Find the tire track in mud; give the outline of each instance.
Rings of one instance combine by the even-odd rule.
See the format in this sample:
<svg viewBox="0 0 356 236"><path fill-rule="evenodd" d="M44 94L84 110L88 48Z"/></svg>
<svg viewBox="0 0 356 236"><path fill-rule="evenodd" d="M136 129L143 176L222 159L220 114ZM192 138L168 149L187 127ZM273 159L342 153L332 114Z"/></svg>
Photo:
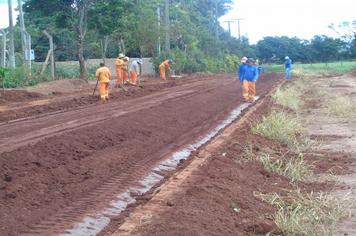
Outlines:
<svg viewBox="0 0 356 236"><path fill-rule="evenodd" d="M3 206L0 198L0 225L7 225L5 229L0 228L0 232L14 232L14 228L18 230L13 236L21 233L28 234L51 235L61 232L80 220L83 216L97 211L111 201L119 193L130 187L149 172L161 161L178 149L198 138L224 119L231 110L241 103L239 87L231 80L218 79L196 83L196 86L183 85L183 87L170 89L163 94L174 91L182 94L168 98L160 93L154 95L132 100L123 104L108 104L111 109L110 113L136 103L140 108L116 117L112 117L104 122L82 127L39 140L36 144L23 146L12 151L0 154L0 166L8 175L13 177L13 181L5 187L5 191L24 194L14 199L7 199ZM262 80L259 87L262 95L275 85L277 77L269 76ZM155 106L146 106L147 102L153 96L161 97L160 104ZM18 129L14 134L19 134L21 130L20 125L24 122L12 123ZM13 213L14 219L6 219L2 217ZM50 121L54 119L51 115L43 118ZM30 119L23 123L39 121ZM35 188L41 195L29 188ZM32 132L29 128L26 132ZM2 183L0 179L0 188Z"/></svg>
<svg viewBox="0 0 356 236"><path fill-rule="evenodd" d="M169 90L162 93L156 94L147 98L140 98L121 105L117 102L114 104L107 104L111 106L102 106L94 113L92 108L86 109L82 109L80 114L77 114L78 110L50 115L41 119L30 118L29 120L23 121L21 125L17 123L4 124L0 124L0 128L4 130L0 135L0 153L4 152L8 152L25 145L33 144L45 138L63 134L67 132L89 126L93 126L111 119L120 117L129 113L144 109L149 109L153 107L158 106L165 102L170 101L184 97L194 96L201 93L214 89L218 87L227 85L233 83L230 81L225 81L212 88L200 88L200 86L205 83L200 82L196 85L187 85L180 87L178 91L173 92ZM71 118L79 115L81 117L74 119ZM45 122L49 120L53 120L48 124ZM189 86L189 89L185 88Z"/></svg>

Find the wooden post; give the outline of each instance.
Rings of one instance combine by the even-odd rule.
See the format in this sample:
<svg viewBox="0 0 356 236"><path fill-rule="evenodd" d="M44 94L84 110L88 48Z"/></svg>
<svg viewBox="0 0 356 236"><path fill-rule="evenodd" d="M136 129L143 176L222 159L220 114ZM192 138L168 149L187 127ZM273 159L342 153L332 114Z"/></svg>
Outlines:
<svg viewBox="0 0 356 236"><path fill-rule="evenodd" d="M45 29L43 32L49 40L50 48L50 52L51 52L50 56L51 64L51 76L53 80L55 80L55 76L54 63L54 51L53 38Z"/></svg>

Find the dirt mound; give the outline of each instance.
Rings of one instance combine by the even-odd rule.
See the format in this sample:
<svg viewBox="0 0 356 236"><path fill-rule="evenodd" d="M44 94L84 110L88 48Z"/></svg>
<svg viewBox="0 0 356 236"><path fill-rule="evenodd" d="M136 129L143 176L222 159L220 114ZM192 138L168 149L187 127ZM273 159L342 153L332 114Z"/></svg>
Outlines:
<svg viewBox="0 0 356 236"><path fill-rule="evenodd" d="M88 82L88 81L77 79L65 79L63 80L59 80L42 83L39 84L35 86L27 88L27 91L32 92L34 92L46 95L65 93L73 93L79 91L92 88L91 87L91 86Z"/></svg>
<svg viewBox="0 0 356 236"><path fill-rule="evenodd" d="M23 90L6 90L4 95L3 91L0 92L0 104L6 103L9 102L25 102L31 100L37 99L43 97L43 95L39 93L34 92L30 92Z"/></svg>

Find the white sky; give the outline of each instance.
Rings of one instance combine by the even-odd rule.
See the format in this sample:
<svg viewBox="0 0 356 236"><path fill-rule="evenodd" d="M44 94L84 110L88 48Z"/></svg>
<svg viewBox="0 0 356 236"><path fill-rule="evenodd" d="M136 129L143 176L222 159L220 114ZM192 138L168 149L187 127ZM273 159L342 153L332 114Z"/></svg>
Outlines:
<svg viewBox="0 0 356 236"><path fill-rule="evenodd" d="M291 37L296 36L302 39L311 39L314 35L321 34L325 34L331 36L335 36L332 31L327 26L332 23L338 23L342 21L347 21L356 20L356 0L235 0L234 9L225 16L221 17L220 21L223 27L227 29L227 24L223 21L232 19L245 18L240 22L241 34L248 37L251 43L255 43L265 36L287 36ZM4 28L8 26L8 11L7 0L0 0L0 28ZM238 35L237 23L231 23L233 37ZM13 11L14 23L16 19L17 12ZM13 0L13 7L16 8L16 1Z"/></svg>
<svg viewBox="0 0 356 236"><path fill-rule="evenodd" d="M255 43L265 36L286 36L291 37L296 36L302 39L311 39L314 35L321 34L325 34L331 36L335 36L332 31L327 26L332 23L338 23L344 21L356 20L356 0L234 0L234 9L225 16L221 17L220 21L223 27L227 29L227 23L224 23L225 20L244 18L240 23L241 34L248 37L251 43ZM237 23L231 24L233 37L238 35Z"/></svg>

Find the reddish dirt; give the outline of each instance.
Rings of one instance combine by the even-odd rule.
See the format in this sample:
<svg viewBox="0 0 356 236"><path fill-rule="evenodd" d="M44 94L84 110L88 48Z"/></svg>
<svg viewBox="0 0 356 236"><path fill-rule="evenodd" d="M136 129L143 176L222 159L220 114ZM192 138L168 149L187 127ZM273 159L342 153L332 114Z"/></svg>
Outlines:
<svg viewBox="0 0 356 236"><path fill-rule="evenodd" d="M95 96L92 96L92 92L94 88L94 84L93 87L89 89L85 89L80 92L63 94L59 93L55 95L46 96L38 93L31 93L21 90L6 91L6 100L0 98L0 105L7 105L6 109L0 109L0 122L5 122L16 119L19 119L31 116L45 114L52 112L65 111L72 110L81 107L85 107L89 105L95 105L100 103L97 91ZM124 91L117 88L112 89L110 93L110 97L112 101L120 100L121 101L125 101L134 98L145 96L161 90L193 82L194 81L214 79L214 76L193 75L195 76L180 78L182 79L164 81L152 80L143 81L139 86L126 86L127 91ZM39 104L35 104L37 100ZM49 100L43 102L43 100Z"/></svg>
<svg viewBox="0 0 356 236"><path fill-rule="evenodd" d="M38 93L28 92L24 90L5 90L5 96L3 92L4 91L0 91L0 105L3 105L10 102L23 102L32 101L36 99L43 98L44 96Z"/></svg>
<svg viewBox="0 0 356 236"><path fill-rule="evenodd" d="M200 78L191 82L170 82L153 86L152 91L146 91L126 101L114 98L109 104L99 105L94 101L92 106L81 107L80 109L53 114L45 114L41 117L30 117L25 120L0 125L3 131L0 135L0 235L17 235L23 232L32 234L54 228L53 224L63 224L64 228L73 223L70 219L74 219L90 210L95 210L96 203L108 200L116 194L129 186L133 180L139 179L168 154L191 142L221 122L233 108L242 103L240 84L232 80L234 76L225 75L207 78ZM268 74L261 78L257 86L260 95L264 95L282 79L282 75ZM115 184L110 187L108 194L100 188L111 180ZM53 219L50 224L41 224L44 220ZM103 199L97 198L96 193L104 195ZM45 108L43 112L53 111Z"/></svg>
<svg viewBox="0 0 356 236"><path fill-rule="evenodd" d="M270 232L279 233L277 228L272 219L275 209L270 205L255 197L253 193L257 191L264 193L276 192L282 195L293 188L288 179L265 170L259 162L253 161L246 162L243 157L245 148L251 146L254 153L264 150L271 153L276 152L286 153L289 149L284 145L253 134L250 129L250 124L246 123L244 128L237 131L231 136L231 140L223 144L219 150L214 153L210 161L193 174L193 178L180 189L179 194L175 195L172 200L165 203L157 203L162 211L159 215L153 215L148 223L144 223L131 235L244 235L265 235ZM319 158L323 153L316 153L307 157L308 162L315 164L313 169L317 173L324 173L330 170L334 170L335 166L343 168L348 167L352 161L348 156L337 155L332 161L327 158ZM298 182L298 186L305 191L318 191L332 188L333 184L323 184ZM252 122L268 112L270 108L270 103L266 101L260 110L249 120ZM107 235L116 230L119 225L115 224L107 229ZM239 212L233 211L235 207Z"/></svg>

